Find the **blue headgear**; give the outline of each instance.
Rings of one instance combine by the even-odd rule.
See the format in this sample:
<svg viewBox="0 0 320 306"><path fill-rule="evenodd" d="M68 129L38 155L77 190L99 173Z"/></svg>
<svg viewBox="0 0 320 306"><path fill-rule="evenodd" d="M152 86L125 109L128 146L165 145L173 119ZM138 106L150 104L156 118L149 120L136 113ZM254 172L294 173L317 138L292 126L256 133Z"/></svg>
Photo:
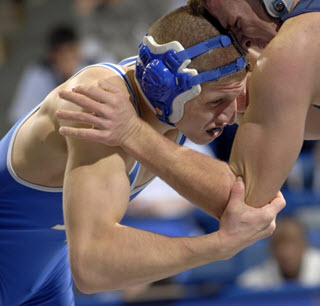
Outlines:
<svg viewBox="0 0 320 306"><path fill-rule="evenodd" d="M156 43L152 36L145 36L139 47L139 55L136 64L135 78L136 82L148 104L160 120L170 124L178 122L182 118L184 111L184 104L201 93L201 85L199 84L210 81L218 81L220 78L241 70L246 66L245 58L242 56L232 63L219 68L200 73L195 69L191 69L185 68L190 64L191 59L218 47L226 47L233 43L228 35L220 35L195 45L185 50L179 42L175 41L160 45Z"/></svg>
<svg viewBox="0 0 320 306"><path fill-rule="evenodd" d="M294 0L260 0L260 1L264 6L269 15L275 18L281 18L283 21L288 16L293 5Z"/></svg>

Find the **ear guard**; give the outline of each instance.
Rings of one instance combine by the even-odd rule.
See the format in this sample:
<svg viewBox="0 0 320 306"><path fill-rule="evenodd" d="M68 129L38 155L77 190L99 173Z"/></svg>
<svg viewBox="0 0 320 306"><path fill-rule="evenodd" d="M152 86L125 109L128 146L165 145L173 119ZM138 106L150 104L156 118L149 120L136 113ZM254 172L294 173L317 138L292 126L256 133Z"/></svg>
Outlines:
<svg viewBox="0 0 320 306"><path fill-rule="evenodd" d="M217 81L222 77L234 73L243 69L246 65L245 58L241 56L234 62L219 68L200 73L195 69L191 69L185 68L190 64L191 59L211 50L220 47L226 47L233 43L228 35L221 35L195 45L185 50L179 42L175 41L166 44L160 45L156 43L152 36L145 36L139 47L139 55L136 64L135 78L136 82L148 104L160 120L164 122L172 125L177 122L182 118L184 111L184 104L195 97L200 94L201 90L200 84L209 81Z"/></svg>
<svg viewBox="0 0 320 306"><path fill-rule="evenodd" d="M283 21L288 16L293 5L294 0L260 0L260 1L264 6L269 15L275 18L281 18Z"/></svg>

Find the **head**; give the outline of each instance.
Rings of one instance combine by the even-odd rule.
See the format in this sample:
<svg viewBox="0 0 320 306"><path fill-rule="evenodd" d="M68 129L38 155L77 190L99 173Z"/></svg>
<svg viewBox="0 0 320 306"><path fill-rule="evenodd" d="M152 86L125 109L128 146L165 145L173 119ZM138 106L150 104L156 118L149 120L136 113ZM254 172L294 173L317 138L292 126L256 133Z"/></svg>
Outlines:
<svg viewBox="0 0 320 306"><path fill-rule="evenodd" d="M225 125L235 123L237 108L236 97L244 90L245 86L246 73L245 62L240 52L232 42L229 37L223 36L230 42L224 47L218 47L205 52L191 59L186 59L179 67L178 72L180 73L185 67L188 77L199 76L205 72L212 71L218 68L229 65L234 66L241 60L243 65L239 68L237 72L231 73L217 79L203 82L179 94L178 96L168 100L172 107L171 113L168 116L168 121L173 124L189 138L194 142L200 144L208 143L221 134ZM148 36L153 38L158 50L170 43L177 41L182 50L185 50L193 46L213 38L218 37L225 32L212 16L197 14L188 7L181 7L163 17L149 28ZM169 88L179 88L180 79L177 76L173 81ZM148 65L148 69L154 70L154 66ZM136 73L138 81L143 78ZM160 86L162 82L166 78L161 78ZM160 91L158 95L166 95ZM145 93L142 85L141 88L142 92ZM150 50L155 50L152 45ZM162 112L161 110L155 107L156 110ZM161 50L159 54L165 54ZM163 71L169 70L165 67Z"/></svg>
<svg viewBox="0 0 320 306"><path fill-rule="evenodd" d="M254 46L263 49L273 38L279 29L281 24L281 18L274 18L275 14L270 15L272 3L278 1L266 0L189 0L189 4L199 10L205 8L209 11L211 15L218 19L223 27L232 31L236 37L239 43L243 48L247 49ZM291 8L293 0L284 0L290 3L290 8Z"/></svg>
<svg viewBox="0 0 320 306"><path fill-rule="evenodd" d="M78 38L76 33L73 28L65 25L60 25L51 30L48 36L47 42L48 48L48 55L50 63L53 65L65 80L71 77L79 67L82 60L82 58Z"/></svg>
<svg viewBox="0 0 320 306"><path fill-rule="evenodd" d="M271 238L271 244L272 252L279 266L281 272L284 278L288 280L295 280L298 278L303 257L306 247L306 240L305 233L304 229L300 223L293 218L285 217L277 221L277 228L272 237Z"/></svg>

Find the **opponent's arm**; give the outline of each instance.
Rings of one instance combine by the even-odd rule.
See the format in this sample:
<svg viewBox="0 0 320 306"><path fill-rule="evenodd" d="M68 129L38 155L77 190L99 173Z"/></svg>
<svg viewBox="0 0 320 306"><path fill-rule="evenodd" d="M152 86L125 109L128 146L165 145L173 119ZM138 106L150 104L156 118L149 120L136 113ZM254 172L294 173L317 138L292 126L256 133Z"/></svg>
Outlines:
<svg viewBox="0 0 320 306"><path fill-rule="evenodd" d="M305 132L305 140L316 140L320 139L320 119L319 121L320 115L320 109L318 105L318 107L311 105L309 109L306 121Z"/></svg>
<svg viewBox="0 0 320 306"><path fill-rule="evenodd" d="M270 201L281 187L298 156L304 139L306 119L315 94L314 81L314 72L313 54L307 59L305 55L310 48L312 40L308 34L292 24L286 23L279 34L270 44L264 52L258 62L252 75L250 87L250 104L236 135L230 160L230 166L237 175L244 175L246 184L246 202L251 205L258 206ZM295 37L305 37L296 44ZM288 50L292 50L289 56Z"/></svg>

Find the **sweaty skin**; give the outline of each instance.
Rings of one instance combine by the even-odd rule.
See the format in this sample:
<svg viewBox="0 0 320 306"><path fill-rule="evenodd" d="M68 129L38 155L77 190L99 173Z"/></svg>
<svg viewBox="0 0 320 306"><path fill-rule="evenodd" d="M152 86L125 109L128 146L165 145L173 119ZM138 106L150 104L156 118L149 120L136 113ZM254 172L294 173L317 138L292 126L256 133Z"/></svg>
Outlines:
<svg viewBox="0 0 320 306"><path fill-rule="evenodd" d="M304 139L319 139L320 134L319 123L319 110L312 105L320 105L320 95L318 83L320 71L320 45L315 38L320 36L319 13L315 12L297 16L286 21L276 36L263 52L252 74L249 93L250 101L247 111L238 130L231 155L230 167L226 164L187 149L179 147L163 138L133 115L132 111L127 106L127 102L116 96L118 109L127 109L125 115L114 108L110 110L112 103L106 96L103 116L111 129L95 131L91 133L61 129L62 133L83 137L109 144L117 143L127 152L167 182L184 196L193 202L205 206L215 206L222 213L228 199L230 189L237 175L243 176L246 184L246 202L258 208L273 199L280 188L297 158Z"/></svg>

